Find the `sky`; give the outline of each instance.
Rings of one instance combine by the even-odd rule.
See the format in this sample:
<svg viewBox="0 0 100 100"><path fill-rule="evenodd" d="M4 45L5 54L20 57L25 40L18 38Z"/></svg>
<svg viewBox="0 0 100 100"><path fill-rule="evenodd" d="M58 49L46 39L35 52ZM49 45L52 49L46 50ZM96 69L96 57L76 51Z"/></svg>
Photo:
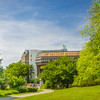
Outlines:
<svg viewBox="0 0 100 100"><path fill-rule="evenodd" d="M82 49L82 45L84 41L81 37L79 31L88 21L84 18L89 16L87 12L89 9L92 0L0 0L0 51L2 55L3 59L2 64L5 67L14 62L18 62L21 58L22 54L25 51L23 50L34 49L46 50L51 49L62 49L62 44L66 45L68 50L70 51L76 50L80 50Z"/></svg>

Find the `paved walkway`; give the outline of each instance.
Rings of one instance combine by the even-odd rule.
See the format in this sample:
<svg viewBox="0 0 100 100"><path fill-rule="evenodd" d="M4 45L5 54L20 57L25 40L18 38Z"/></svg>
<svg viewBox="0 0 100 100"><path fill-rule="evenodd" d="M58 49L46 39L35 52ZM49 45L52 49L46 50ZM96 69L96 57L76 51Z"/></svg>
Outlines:
<svg viewBox="0 0 100 100"><path fill-rule="evenodd" d="M0 97L0 100L9 100L19 98L31 96L42 94L54 92L55 91L51 90L43 89L44 91L37 93L32 93L28 94L18 95L7 97Z"/></svg>

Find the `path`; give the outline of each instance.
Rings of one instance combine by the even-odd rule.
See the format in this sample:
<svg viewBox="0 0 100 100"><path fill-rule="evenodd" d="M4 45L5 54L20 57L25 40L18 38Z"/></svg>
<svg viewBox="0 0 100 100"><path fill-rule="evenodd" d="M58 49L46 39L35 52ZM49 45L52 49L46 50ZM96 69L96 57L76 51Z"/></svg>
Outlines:
<svg viewBox="0 0 100 100"><path fill-rule="evenodd" d="M44 91L37 93L32 93L28 94L18 95L7 97L0 97L0 100L9 100L19 98L31 96L42 94L54 92L55 91L51 90L43 89Z"/></svg>

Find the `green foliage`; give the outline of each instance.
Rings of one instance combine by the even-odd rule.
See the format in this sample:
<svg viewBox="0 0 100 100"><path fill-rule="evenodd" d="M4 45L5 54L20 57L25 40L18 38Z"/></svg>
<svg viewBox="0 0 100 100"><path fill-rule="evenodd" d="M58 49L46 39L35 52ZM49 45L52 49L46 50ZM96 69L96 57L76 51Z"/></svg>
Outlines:
<svg viewBox="0 0 100 100"><path fill-rule="evenodd" d="M33 78L30 82L30 83L34 83L34 82Z"/></svg>
<svg viewBox="0 0 100 100"><path fill-rule="evenodd" d="M89 22L86 26L83 27L85 28L80 31L83 37L87 38L88 40L88 42L84 44L83 48L83 52L82 50L79 60L78 58L77 66L78 76L75 76L75 80L73 84L75 86L86 86L95 85L94 81L97 79L98 80L100 80L100 0L94 0L91 7L89 11L88 11L91 16L91 17L88 18Z"/></svg>
<svg viewBox="0 0 100 100"><path fill-rule="evenodd" d="M20 92L16 90L0 90L0 96L4 96L14 94L18 94Z"/></svg>
<svg viewBox="0 0 100 100"><path fill-rule="evenodd" d="M76 60L75 62L73 58L70 58L69 60L68 56L63 56L65 57L61 57L56 60L58 61L51 62L46 65L43 71L40 75L40 76L45 83L45 87L48 88L52 88L52 89L56 88L60 87L58 88L63 88L67 86L68 84L72 84L73 82L73 76L76 75L77 71L76 73Z"/></svg>
<svg viewBox="0 0 100 100"><path fill-rule="evenodd" d="M37 88L33 87L22 87L24 86L18 88L19 93L32 92L37 92Z"/></svg>
<svg viewBox="0 0 100 100"><path fill-rule="evenodd" d="M0 79L0 89L3 90L6 88L6 83L5 79L1 78Z"/></svg>
<svg viewBox="0 0 100 100"><path fill-rule="evenodd" d="M5 77L9 80L9 78L13 77L11 76L16 76L18 78L21 76L25 78L27 81L28 83L29 81L29 75L30 75L35 72L33 72L33 67L30 65L26 64L22 64L20 60L19 62L10 64L10 65L6 67L5 73Z"/></svg>
<svg viewBox="0 0 100 100"><path fill-rule="evenodd" d="M45 84L42 84L40 88L41 89L46 89L46 88Z"/></svg>
<svg viewBox="0 0 100 100"><path fill-rule="evenodd" d="M3 67L0 67L0 89L4 90L6 87L6 82L4 78L4 71Z"/></svg>
<svg viewBox="0 0 100 100"><path fill-rule="evenodd" d="M4 71L3 67L0 67L0 89L4 90L6 87L6 82L4 78Z"/></svg>
<svg viewBox="0 0 100 100"><path fill-rule="evenodd" d="M27 87L22 87L24 86L18 88L19 93L24 93L28 91Z"/></svg>
<svg viewBox="0 0 100 100"><path fill-rule="evenodd" d="M92 82L95 84L92 85L100 85L100 79L96 79Z"/></svg>
<svg viewBox="0 0 100 100"><path fill-rule="evenodd" d="M39 84L40 81L39 78L36 78L34 81L34 83Z"/></svg>
<svg viewBox="0 0 100 100"><path fill-rule="evenodd" d="M66 45L63 44L63 49L66 49Z"/></svg>
<svg viewBox="0 0 100 100"><path fill-rule="evenodd" d="M4 74L4 70L3 67L0 67L0 78L3 78Z"/></svg>
<svg viewBox="0 0 100 100"><path fill-rule="evenodd" d="M13 77L9 77L9 82L10 88L15 88L21 86L23 86L25 83L24 78L20 76L18 79L16 76L11 76Z"/></svg>
<svg viewBox="0 0 100 100"><path fill-rule="evenodd" d="M28 92L37 92L37 88L33 87L26 87L28 88Z"/></svg>

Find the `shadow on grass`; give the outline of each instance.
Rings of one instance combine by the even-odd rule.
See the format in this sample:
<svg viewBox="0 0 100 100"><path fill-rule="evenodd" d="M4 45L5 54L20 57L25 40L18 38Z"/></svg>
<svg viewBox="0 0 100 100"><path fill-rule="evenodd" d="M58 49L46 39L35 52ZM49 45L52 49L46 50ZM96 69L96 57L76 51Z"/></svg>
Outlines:
<svg viewBox="0 0 100 100"><path fill-rule="evenodd" d="M28 92L24 93L14 94L10 95L0 96L0 100L9 100L18 98L20 98L15 96L22 95L33 93L38 93L43 91L44 90L40 89L36 92Z"/></svg>
<svg viewBox="0 0 100 100"><path fill-rule="evenodd" d="M0 100L6 100L17 99L19 97L10 96L6 96L8 97L0 97Z"/></svg>

